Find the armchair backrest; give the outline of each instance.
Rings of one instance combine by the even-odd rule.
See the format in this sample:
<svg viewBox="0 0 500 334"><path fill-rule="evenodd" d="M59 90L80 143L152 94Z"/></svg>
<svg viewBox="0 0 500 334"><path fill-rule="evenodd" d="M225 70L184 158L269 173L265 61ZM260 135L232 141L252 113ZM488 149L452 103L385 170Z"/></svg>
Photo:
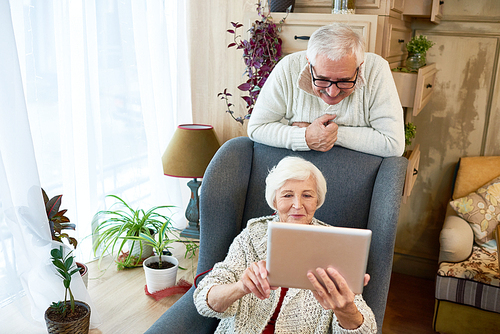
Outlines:
<svg viewBox="0 0 500 334"><path fill-rule="evenodd" d="M292 155L299 156L314 163L323 173L327 181L328 189L324 205L315 213L316 218L331 225L348 227L367 228L372 230L372 240L367 270L371 277L371 281L364 291L363 296L375 314L380 332L381 331L391 273L394 244L407 160L401 157L383 158L350 150L336 146L327 152L308 151L298 152L271 147L253 142L246 137L238 137L226 142L215 155L206 171L200 192L200 249L198 267L198 274L208 270L216 263L223 260L233 239L245 226L249 219L271 214L272 210L266 203L264 194L266 177L270 169L286 156Z"/></svg>

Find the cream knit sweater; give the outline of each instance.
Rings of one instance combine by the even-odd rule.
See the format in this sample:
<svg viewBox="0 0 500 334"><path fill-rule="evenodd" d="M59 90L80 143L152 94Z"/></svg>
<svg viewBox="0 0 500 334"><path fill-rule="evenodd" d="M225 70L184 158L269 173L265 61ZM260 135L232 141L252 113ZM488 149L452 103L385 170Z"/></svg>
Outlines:
<svg viewBox="0 0 500 334"><path fill-rule="evenodd" d="M270 297L265 300L260 300L252 294L248 294L235 302L223 313L214 312L206 302L208 292L212 286L237 282L244 271L251 263L266 259L267 249L267 224L276 217L263 217L248 221L248 225L234 240L224 261L216 264L213 269L199 284L194 293L194 301L198 311L201 315L222 319L215 333L222 333L261 334L277 305L280 294L280 289L272 291ZM275 333L302 333L306 334L317 333L377 333L376 319L360 294L355 296L355 304L364 317L364 323L356 330L347 330L340 327L333 311L323 309L314 297L311 291L291 288L287 292L276 323ZM326 225L319 221L313 218L313 225Z"/></svg>
<svg viewBox="0 0 500 334"><path fill-rule="evenodd" d="M387 61L374 53L365 53L365 57L354 92L335 105L328 105L314 93L305 51L285 56L274 68L259 95L248 124L248 135L253 140L267 145L291 149L295 151L310 150L305 141L305 128L289 126L294 122L311 122L325 114L337 114L335 121L339 126L336 145L363 152L384 157L391 156L402 156L405 144L404 134L403 113L396 87Z"/></svg>

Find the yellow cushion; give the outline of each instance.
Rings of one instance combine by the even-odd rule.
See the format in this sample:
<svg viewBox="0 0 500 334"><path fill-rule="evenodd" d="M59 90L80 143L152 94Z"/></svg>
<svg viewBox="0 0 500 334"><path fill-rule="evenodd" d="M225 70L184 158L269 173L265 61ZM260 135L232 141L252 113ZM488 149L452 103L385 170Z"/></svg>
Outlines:
<svg viewBox="0 0 500 334"><path fill-rule="evenodd" d="M460 167L457 174L454 191L452 198L455 199L463 197L476 190L494 178L500 175L500 156L482 156L480 157L464 157L460 159Z"/></svg>

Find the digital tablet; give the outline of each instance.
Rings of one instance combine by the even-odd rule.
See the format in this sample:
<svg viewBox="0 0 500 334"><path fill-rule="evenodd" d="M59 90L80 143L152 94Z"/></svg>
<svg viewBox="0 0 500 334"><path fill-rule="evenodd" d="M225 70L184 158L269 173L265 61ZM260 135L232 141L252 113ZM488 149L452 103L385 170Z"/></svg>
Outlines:
<svg viewBox="0 0 500 334"><path fill-rule="evenodd" d="M326 268L331 265L345 278L350 289L357 294L362 293L363 289L372 231L367 229L362 229L339 227L310 225L276 222L272 222L268 224L267 257L267 264L268 276L271 286L276 286L292 288L314 289L307 276L308 271L312 271L316 274L315 269L319 267ZM323 281L316 275L321 284Z"/></svg>

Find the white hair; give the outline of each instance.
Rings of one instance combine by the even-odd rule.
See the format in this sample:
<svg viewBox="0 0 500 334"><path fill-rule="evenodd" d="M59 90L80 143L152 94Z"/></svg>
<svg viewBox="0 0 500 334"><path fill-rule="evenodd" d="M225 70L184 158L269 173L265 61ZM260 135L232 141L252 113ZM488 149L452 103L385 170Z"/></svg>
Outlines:
<svg viewBox="0 0 500 334"><path fill-rule="evenodd" d="M275 166L270 171L266 179L265 197L268 204L272 209L276 210L275 202L276 196L276 192L289 180L307 180L310 176L315 180L317 196L318 199L317 208L321 207L324 202L327 190L326 180L320 170L312 163L300 157L289 156L284 158Z"/></svg>
<svg viewBox="0 0 500 334"><path fill-rule="evenodd" d="M318 54L326 56L329 60L336 61L341 59L346 56L354 54L356 59L356 64L359 68L364 59L365 48L363 38L349 26L343 23L334 23L318 28L311 36L308 42L307 53L307 57L312 66L315 66L315 61Z"/></svg>

